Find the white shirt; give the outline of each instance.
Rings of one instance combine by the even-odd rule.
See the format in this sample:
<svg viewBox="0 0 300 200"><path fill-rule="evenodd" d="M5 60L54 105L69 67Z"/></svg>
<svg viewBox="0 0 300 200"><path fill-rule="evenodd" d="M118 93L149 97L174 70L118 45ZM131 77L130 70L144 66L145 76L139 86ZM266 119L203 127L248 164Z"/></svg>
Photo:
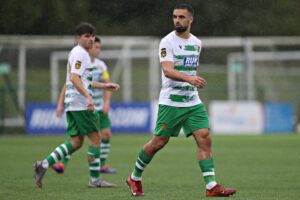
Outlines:
<svg viewBox="0 0 300 200"><path fill-rule="evenodd" d="M69 54L68 58L67 73L66 80L66 84L65 101L64 99L65 106L65 110L68 111L74 111L87 110L87 103L84 96L79 93L71 81L70 78L71 73L78 74L80 77L84 87L89 93L92 98L92 89L91 85L92 77L92 69L91 60L89 55L87 51L82 47L78 45L73 48Z"/></svg>
<svg viewBox="0 0 300 200"><path fill-rule="evenodd" d="M96 59L92 62L93 72L93 81L102 82L104 82L104 79L109 78L109 76L106 65L102 60L95 58ZM104 97L104 93L103 89L99 89L95 88L93 90L93 100L95 107L96 110L101 110L103 109Z"/></svg>
<svg viewBox="0 0 300 200"><path fill-rule="evenodd" d="M174 62L174 69L179 71L187 75L197 75L197 67L199 64L199 58L202 46L202 42L198 38L191 34L189 38L185 39L181 38L176 35L175 30L163 38L160 43L159 48L159 54L160 62L167 61ZM160 104L178 107L188 107L196 105L201 103L198 92L196 87L186 82L177 81L166 77L162 70L162 86L159 98L159 104Z"/></svg>

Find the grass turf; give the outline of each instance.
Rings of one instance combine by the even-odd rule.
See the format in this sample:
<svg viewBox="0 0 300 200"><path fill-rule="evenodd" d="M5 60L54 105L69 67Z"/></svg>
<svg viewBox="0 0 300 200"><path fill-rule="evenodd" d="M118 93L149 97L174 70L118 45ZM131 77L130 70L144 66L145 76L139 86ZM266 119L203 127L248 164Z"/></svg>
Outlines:
<svg viewBox="0 0 300 200"><path fill-rule="evenodd" d="M51 199L99 199L103 200L110 199L133 199L124 181L132 170L138 153L144 143L150 139L151 135L114 135L112 139L112 148L108 163L113 167L119 170L117 175L103 175L104 179L119 184L117 189L91 189L87 188L88 176L88 166L86 160L87 141L82 149L75 153L68 165L65 174L61 175L56 174L53 170L49 169L44 179L44 185L42 189L37 189L34 184L32 163L36 160L45 158L55 147L64 141L65 136L38 136L34 137L24 136L0 136L0 199L28 199L32 200ZM232 186L237 188L238 192L232 199L255 200L290 200L299 199L300 181L299 171L300 167L300 135L287 135L241 136L213 136L213 149L216 168L217 181L226 186ZM168 145L160 152L155 157L144 173L143 178L143 184L145 195L144 200L177 199L191 200L204 198L204 184L195 155L195 143L192 138L179 137L172 139Z"/></svg>

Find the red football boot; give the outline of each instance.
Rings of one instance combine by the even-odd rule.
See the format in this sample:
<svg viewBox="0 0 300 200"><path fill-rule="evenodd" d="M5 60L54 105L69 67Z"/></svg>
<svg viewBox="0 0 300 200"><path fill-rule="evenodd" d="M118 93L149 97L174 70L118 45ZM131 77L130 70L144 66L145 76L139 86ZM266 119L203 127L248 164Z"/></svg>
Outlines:
<svg viewBox="0 0 300 200"><path fill-rule="evenodd" d="M207 190L206 191L206 197L229 197L231 195L235 194L237 190L233 188L226 188L218 184L217 185L212 188L213 189Z"/></svg>
<svg viewBox="0 0 300 200"><path fill-rule="evenodd" d="M144 194L142 188L142 182L140 181L136 181L130 178L132 177L129 176L126 181L127 184L131 192L132 196L138 197L139 196L144 196Z"/></svg>

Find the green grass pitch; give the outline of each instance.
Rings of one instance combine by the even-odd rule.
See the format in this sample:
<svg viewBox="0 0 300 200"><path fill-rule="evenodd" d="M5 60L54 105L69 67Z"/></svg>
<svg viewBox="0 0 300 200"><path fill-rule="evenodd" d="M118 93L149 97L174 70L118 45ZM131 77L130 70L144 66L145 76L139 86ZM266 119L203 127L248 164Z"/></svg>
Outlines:
<svg viewBox="0 0 300 200"><path fill-rule="evenodd" d="M36 160L42 159L46 156L58 145L64 141L65 136L38 136L34 137L24 136L0 136L0 199L7 200L7 199L54 200L58 199L83 200L99 199L104 200L113 199L120 200L133 199L124 181L132 170L138 153L144 143L150 139L152 135L114 135L112 139L112 148L108 163L113 167L119 170L119 174L111 175L103 175L104 179L119 184L117 189L91 189L87 188L88 178L88 169L86 152L87 146L87 141L82 149L75 153L68 165L65 174L59 175L49 169L44 179L43 189L37 189L34 184L32 163ZM218 182L227 186L237 187L238 191L232 199L251 200L294 200L300 198L300 134L287 135L241 136L213 136L213 150L216 168L216 173ZM204 183L196 160L194 139L180 137L171 139L170 143L161 151L155 157L144 173L143 184L145 195L144 200L176 199L189 200L204 199Z"/></svg>

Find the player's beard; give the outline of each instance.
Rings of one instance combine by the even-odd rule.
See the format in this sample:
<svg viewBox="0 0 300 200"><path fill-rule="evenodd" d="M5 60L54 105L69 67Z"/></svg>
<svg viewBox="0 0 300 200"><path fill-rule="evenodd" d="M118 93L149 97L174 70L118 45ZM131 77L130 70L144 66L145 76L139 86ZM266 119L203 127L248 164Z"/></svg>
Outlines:
<svg viewBox="0 0 300 200"><path fill-rule="evenodd" d="M175 28L176 32L181 33L185 32L186 30L187 32L188 26L175 26Z"/></svg>

